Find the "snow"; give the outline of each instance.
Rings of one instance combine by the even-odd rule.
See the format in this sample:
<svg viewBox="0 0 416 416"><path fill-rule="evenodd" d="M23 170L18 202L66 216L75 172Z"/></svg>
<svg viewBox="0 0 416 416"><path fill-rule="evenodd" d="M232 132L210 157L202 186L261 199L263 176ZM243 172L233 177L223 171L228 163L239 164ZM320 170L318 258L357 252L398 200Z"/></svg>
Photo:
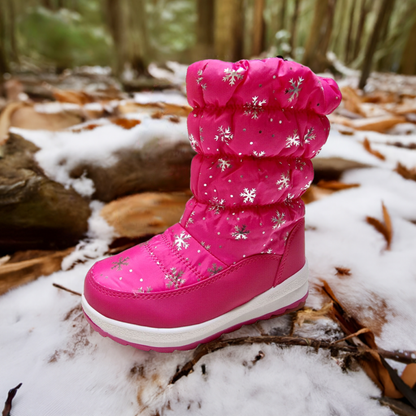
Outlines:
<svg viewBox="0 0 416 416"><path fill-rule="evenodd" d="M325 415L392 415L391 410L378 404L379 390L359 367L344 372L327 351L298 347L282 348L276 345L261 344L230 347L204 356L195 366L194 371L174 384L168 384L176 370L192 357L192 351L167 354L142 351L120 345L92 331L82 316L79 297L51 286L56 283L82 293L84 276L97 259L104 257L115 231L100 217L101 203L92 200L88 235L63 262L63 270L11 291L0 297L0 393L5 400L8 389L23 383L13 402L12 416L51 415L182 415L188 412L193 415L230 415L277 414L318 416ZM416 333L410 329L416 327L416 182L404 179L393 170L399 162L410 168L416 167L416 151L389 145L395 141L405 144L416 143L416 134L403 135L398 128L388 134L357 132L352 136L341 135L341 126L334 125L319 158L338 157L363 163L369 167L345 172L340 180L346 183L359 183L360 187L341 191L306 206L306 250L310 271L310 294L306 306L319 309L328 301L317 288L326 280L345 307L364 324L375 328L377 345L385 349L415 349ZM129 131L100 119L101 128L75 133L70 131L50 132L12 129L41 148L35 158L50 177L86 196L93 194L93 185L87 177L70 178L70 171L81 162L110 166L117 161L117 151L128 148L141 148L152 139L187 141L186 120L176 124L163 119L153 120L147 115L133 114L143 122ZM290 330L290 317L284 316L241 328L225 337L256 335L261 331L274 335L287 335ZM295 327L294 335L333 340L340 335L339 327L327 317ZM386 243L382 235L366 222L367 215L382 220L382 202L386 206L392 219L393 236L390 250L386 250ZM179 95L136 94L136 102L153 100L180 103ZM361 144L365 137L387 158L383 161L368 153ZM178 250L186 246L188 236L184 233L176 236ZM335 267L351 269L351 276L337 277ZM248 201L255 198L255 190L246 188L242 196ZM248 230L237 228L231 237L244 239ZM275 228L285 222L276 211ZM222 170L227 168L226 163L218 165ZM173 272L172 279L181 280ZM392 362L399 370L404 367Z"/></svg>
<svg viewBox="0 0 416 416"><path fill-rule="evenodd" d="M102 124L93 130L86 130L76 133L69 131L54 132L38 130L27 130L13 127L11 131L34 143L40 149L35 156L36 160L50 178L68 187L72 187L83 196L91 196L95 189L92 180L83 175L79 178L71 178L71 171L79 165L95 165L109 167L113 165L118 161L117 152L126 149L141 149L152 140L164 141L170 143L181 142L187 142L187 135L186 120L183 116L178 123L173 123L166 119L152 119L149 115L130 113L130 118L141 119L141 123L129 130L124 129L105 120L98 120L96 124ZM76 130L77 126L72 127Z"/></svg>

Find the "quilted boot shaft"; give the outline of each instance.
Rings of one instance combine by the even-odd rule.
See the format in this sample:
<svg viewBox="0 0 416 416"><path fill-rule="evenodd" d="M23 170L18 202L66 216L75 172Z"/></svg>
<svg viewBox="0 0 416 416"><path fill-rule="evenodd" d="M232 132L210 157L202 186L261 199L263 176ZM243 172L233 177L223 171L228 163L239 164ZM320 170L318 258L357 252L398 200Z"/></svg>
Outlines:
<svg viewBox="0 0 416 416"><path fill-rule="evenodd" d="M201 242L215 256L228 265L255 254L283 254L286 241L295 224L304 216L304 206L301 197L313 180L313 168L311 160L319 151L328 138L330 127L327 117L340 103L341 95L338 87L332 79L318 77L308 68L296 63L277 58L231 63L213 60L197 62L189 67L187 75L187 88L188 100L193 109L188 118L188 129L190 142L197 154L193 159L191 174L191 189L195 197L188 202L181 223L195 239Z"/></svg>

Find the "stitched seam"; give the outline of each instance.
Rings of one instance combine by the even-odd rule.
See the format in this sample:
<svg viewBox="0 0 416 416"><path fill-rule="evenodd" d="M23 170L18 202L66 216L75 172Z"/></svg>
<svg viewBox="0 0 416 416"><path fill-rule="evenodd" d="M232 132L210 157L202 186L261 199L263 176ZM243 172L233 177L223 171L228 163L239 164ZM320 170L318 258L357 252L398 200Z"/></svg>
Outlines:
<svg viewBox="0 0 416 416"><path fill-rule="evenodd" d="M283 254L282 262L279 268L279 271L275 279L274 286L275 287L280 280L284 270L285 265L289 256L284 256ZM290 252L290 248L293 243L294 239L294 235L293 237L294 232L297 232L297 228L299 228L299 221L293 228L291 234L292 238L290 238L286 247L285 253L289 253Z"/></svg>
<svg viewBox="0 0 416 416"><path fill-rule="evenodd" d="M193 292L214 283L218 280L225 278L231 273L238 270L242 267L249 265L254 262L258 262L258 257L262 256L257 254L256 258L248 259L235 266L230 267L223 272L217 274L191 286L172 291L160 293L135 294L128 292L118 292L111 289L105 288L98 284L90 274L89 277L91 285L98 291L108 296L116 298L143 300L151 300L169 298ZM278 258L278 255L268 255Z"/></svg>
<svg viewBox="0 0 416 416"><path fill-rule="evenodd" d="M252 205L242 205L224 206L224 211L231 211L243 209L246 210L254 210L257 208L271 208L277 206L281 206L283 205L288 206L284 203L284 199L280 202L275 203L262 205L258 204ZM211 204L207 201L199 200L194 194L194 198L197 203L208 206L212 206L212 204ZM303 201L301 197L297 197L299 198L294 198L292 199L293 203L299 202Z"/></svg>
<svg viewBox="0 0 416 416"><path fill-rule="evenodd" d="M165 268L163 264L160 260L151 250L147 242L144 245L149 255L156 265L157 266L159 267L164 275L169 274L169 271Z"/></svg>
<svg viewBox="0 0 416 416"><path fill-rule="evenodd" d="M177 259L194 273L201 279L206 279L206 276L204 276L189 262L185 261L178 251L177 249L175 252L175 249L170 242L168 242L166 238L163 234L161 237L164 242Z"/></svg>

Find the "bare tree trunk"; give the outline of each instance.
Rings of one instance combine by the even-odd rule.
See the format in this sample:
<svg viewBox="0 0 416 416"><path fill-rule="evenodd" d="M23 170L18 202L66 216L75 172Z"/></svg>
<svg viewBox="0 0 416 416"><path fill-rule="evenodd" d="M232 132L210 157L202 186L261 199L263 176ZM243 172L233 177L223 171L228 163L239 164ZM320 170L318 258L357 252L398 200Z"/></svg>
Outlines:
<svg viewBox="0 0 416 416"><path fill-rule="evenodd" d="M150 52L147 50L148 40L146 17L145 2L144 0L128 0L125 6L127 6L123 12L127 14L126 18L127 22L126 33L125 35L127 44L126 58L126 62L130 63L133 70L140 74L148 75L147 67L149 63Z"/></svg>
<svg viewBox="0 0 416 416"><path fill-rule="evenodd" d="M259 56L265 48L264 35L265 37L265 23L263 15L265 4L265 0L254 0L253 24L252 31L252 36L253 40L252 47L252 56Z"/></svg>
<svg viewBox="0 0 416 416"><path fill-rule="evenodd" d="M196 26L197 42L196 48L197 50L196 55L196 59L203 59L210 58L214 57L214 7L215 3L214 0L197 0L197 28Z"/></svg>
<svg viewBox="0 0 416 416"><path fill-rule="evenodd" d="M125 52L125 38L124 29L126 25L124 18L122 9L124 1L122 0L106 0L106 15L108 24L113 41L113 47L116 57L115 71L118 76L122 73L124 66L126 53Z"/></svg>
<svg viewBox="0 0 416 416"><path fill-rule="evenodd" d="M363 37L365 23L367 16L371 9L371 3L368 2L368 0L361 0L361 4L360 17L355 38L355 42L353 55L352 59L356 59L359 53L361 45L362 35Z"/></svg>
<svg viewBox="0 0 416 416"><path fill-rule="evenodd" d="M309 36L306 43L303 63L311 68L315 72L322 72L328 66L328 62L326 56L327 51L332 32L333 22L336 3L336 0L315 0L314 16Z"/></svg>
<svg viewBox="0 0 416 416"><path fill-rule="evenodd" d="M5 4L2 2L0 2L0 83L3 79L2 74L10 72L10 68L8 56L7 51L7 40L6 19L6 15Z"/></svg>
<svg viewBox="0 0 416 416"><path fill-rule="evenodd" d="M354 18L356 4L356 0L353 0L350 9L349 22L347 36L345 50L345 55L344 59L346 64L350 63L353 52L352 49L352 37Z"/></svg>
<svg viewBox="0 0 416 416"><path fill-rule="evenodd" d="M243 27L244 23L242 1L240 0L216 0L215 7L215 19L214 40L215 54L218 59L235 61L242 58L243 44Z"/></svg>
<svg viewBox="0 0 416 416"><path fill-rule="evenodd" d="M381 31L386 23L386 19L388 19L388 13L390 5L391 0L382 0L382 2L378 13L376 22L373 31L372 35L371 35L366 48L366 52L362 68L362 72L361 77L359 83L359 88L363 89L370 74L373 59L377 46Z"/></svg>
<svg viewBox="0 0 416 416"><path fill-rule="evenodd" d="M407 41L402 55L400 68L400 72L407 75L416 75L416 10L413 17L414 21L410 31L408 35Z"/></svg>
<svg viewBox="0 0 416 416"><path fill-rule="evenodd" d="M299 14L300 0L295 0L294 9L293 16L292 14L291 33L290 39L291 55L293 57L295 57L294 50L296 46L296 33L298 17Z"/></svg>
<svg viewBox="0 0 416 416"><path fill-rule="evenodd" d="M278 31L282 30L286 28L285 21L286 23L287 5L287 0L281 0L280 14L279 19L279 26Z"/></svg>

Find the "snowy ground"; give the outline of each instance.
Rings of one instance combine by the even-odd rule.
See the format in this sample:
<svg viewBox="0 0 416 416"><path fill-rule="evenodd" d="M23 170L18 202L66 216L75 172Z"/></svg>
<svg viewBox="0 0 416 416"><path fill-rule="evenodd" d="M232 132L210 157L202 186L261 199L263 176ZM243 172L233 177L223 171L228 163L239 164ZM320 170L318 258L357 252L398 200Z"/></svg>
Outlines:
<svg viewBox="0 0 416 416"><path fill-rule="evenodd" d="M5 400L8 389L23 383L13 402L12 416L51 415L69 416L82 415L182 415L186 412L193 415L352 415L381 416L394 414L389 409L381 406L375 398L380 397L380 391L359 367L344 372L328 352L299 347L281 348L275 345L260 345L229 347L203 357L195 367L195 371L170 386L169 382L178 367L190 359L193 351L168 354L138 351L131 347L122 346L92 331L81 314L80 297L55 288L51 283L57 283L76 291L82 292L84 276L95 260L91 260L70 270L58 272L0 296L0 394ZM416 182L405 179L393 171L398 161L409 168L416 167L416 151L392 146L387 142L416 143L416 133L406 136L359 132L352 136L341 135L334 125L329 140L319 157L336 156L359 161L373 167L348 171L340 180L346 183L357 183L362 186L338 192L308 205L306 212L306 247L310 270L311 292L306 305L319 309L327 300L316 289L323 277L349 311L375 331L379 348L416 350L416 281ZM90 243L81 245L73 259L83 257L82 252L104 253L112 232L94 216L90 225ZM322 339L333 339L340 334L336 325L327 318L296 328L297 335ZM393 230L391 250L386 250L384 237L365 221L367 216L382 219L382 201L391 215ZM263 330L274 335L288 333L289 318L285 316L261 323ZM47 151L50 137L18 132L43 148L39 154L40 162ZM387 160L382 161L365 151L361 142L365 136L370 140L373 147L385 155ZM259 327L248 325L230 336L259 335ZM351 276L337 276L335 266L351 269ZM126 132L122 146L131 143L130 133ZM65 171L55 178L66 182ZM58 147L49 150L54 154L59 151ZM95 214L99 204L93 203ZM256 359L261 349L262 359Z"/></svg>

